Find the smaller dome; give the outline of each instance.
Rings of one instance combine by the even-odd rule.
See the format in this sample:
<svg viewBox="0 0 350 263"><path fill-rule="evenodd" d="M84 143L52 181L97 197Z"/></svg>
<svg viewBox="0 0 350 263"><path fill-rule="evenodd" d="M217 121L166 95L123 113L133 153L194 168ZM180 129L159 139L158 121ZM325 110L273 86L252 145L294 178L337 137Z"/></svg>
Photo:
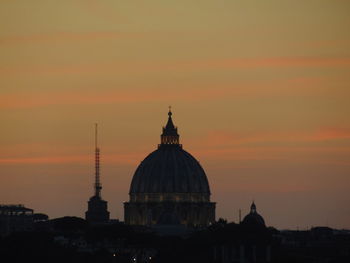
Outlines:
<svg viewBox="0 0 350 263"><path fill-rule="evenodd" d="M258 214L256 210L256 206L254 202L253 202L251 206L251 209L249 214L245 216L242 222L242 224L249 226L260 226L265 227L265 222L263 218L260 214Z"/></svg>

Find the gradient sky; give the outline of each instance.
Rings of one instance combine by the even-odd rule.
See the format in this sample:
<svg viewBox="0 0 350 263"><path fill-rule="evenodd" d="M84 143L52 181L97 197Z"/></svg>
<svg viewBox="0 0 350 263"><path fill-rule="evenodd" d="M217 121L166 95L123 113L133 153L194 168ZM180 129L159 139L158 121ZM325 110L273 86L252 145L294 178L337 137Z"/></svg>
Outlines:
<svg viewBox="0 0 350 263"><path fill-rule="evenodd" d="M147 154L155 149L160 140L161 127L166 123L168 105L172 105L174 122L178 126L182 145L200 161L207 174L211 188L213 201L217 202L217 218L223 217L237 222L239 208L246 214L253 199L267 224L280 228L303 229L318 225L326 225L338 228L350 228L350 24L350 0L271 1L234 0L138 1L99 0L24 1L1 1L0 16L0 114L1 126L0 147L0 203L22 203L38 212L46 213L51 217L69 215L83 217L87 207L87 200L93 194L94 155L94 123L98 121L102 164L103 199L108 200L111 217L123 219L123 202L128 200L128 191L132 176L138 164Z"/></svg>

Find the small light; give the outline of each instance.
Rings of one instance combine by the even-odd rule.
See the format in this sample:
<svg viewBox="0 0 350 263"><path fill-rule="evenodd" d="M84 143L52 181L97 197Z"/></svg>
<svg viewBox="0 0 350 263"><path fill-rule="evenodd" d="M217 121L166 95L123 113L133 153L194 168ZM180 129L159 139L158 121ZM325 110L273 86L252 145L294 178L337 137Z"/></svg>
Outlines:
<svg viewBox="0 0 350 263"><path fill-rule="evenodd" d="M114 257L117 255L114 253L113 256Z"/></svg>

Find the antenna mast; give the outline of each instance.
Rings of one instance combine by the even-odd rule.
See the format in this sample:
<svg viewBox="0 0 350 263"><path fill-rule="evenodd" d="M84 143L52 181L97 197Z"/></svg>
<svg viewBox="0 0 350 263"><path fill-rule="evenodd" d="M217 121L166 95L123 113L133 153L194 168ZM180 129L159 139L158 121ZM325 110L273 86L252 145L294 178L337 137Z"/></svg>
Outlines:
<svg viewBox="0 0 350 263"><path fill-rule="evenodd" d="M100 181L100 149L98 148L97 139L97 131L98 125L96 122L95 127L95 196L101 198L101 191L102 187Z"/></svg>

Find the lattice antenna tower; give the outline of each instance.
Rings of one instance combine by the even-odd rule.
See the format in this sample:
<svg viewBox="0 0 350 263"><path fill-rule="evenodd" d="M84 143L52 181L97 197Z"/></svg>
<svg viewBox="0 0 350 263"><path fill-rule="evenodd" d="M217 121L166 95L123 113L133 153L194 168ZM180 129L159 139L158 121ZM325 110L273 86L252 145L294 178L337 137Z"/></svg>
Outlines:
<svg viewBox="0 0 350 263"><path fill-rule="evenodd" d="M95 196L101 198L101 192L102 186L100 182L100 150L98 146L98 140L97 142L98 134L98 125L96 122L95 127L95 186L94 184L95 192Z"/></svg>

